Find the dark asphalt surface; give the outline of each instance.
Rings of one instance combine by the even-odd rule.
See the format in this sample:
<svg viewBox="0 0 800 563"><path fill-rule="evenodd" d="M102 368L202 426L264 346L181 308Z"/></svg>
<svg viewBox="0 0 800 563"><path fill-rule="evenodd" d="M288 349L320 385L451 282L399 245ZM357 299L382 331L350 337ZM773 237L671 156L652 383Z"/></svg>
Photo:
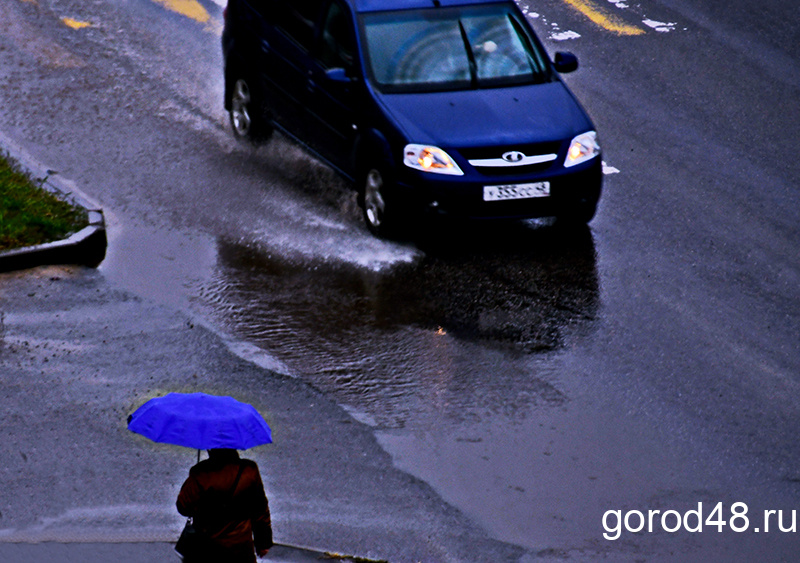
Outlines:
<svg viewBox="0 0 800 563"><path fill-rule="evenodd" d="M800 367L799 160L787 155L786 141L799 126L800 72L795 7L788 3L653 1L619 10L634 24L648 16L672 30L624 38L598 32L583 16L557 1L530 8L544 14L533 25L581 32L581 40L547 45L577 52L583 67L567 79L596 120L608 162L621 172L607 177L605 194L578 267L570 257L562 262L565 277L546 272L539 254L512 253L506 266L481 257L437 259L428 255L416 269L417 250L377 243L364 235L348 194L331 176L283 142L251 153L232 143L219 107L218 52L207 31L145 0L97 8L95 27L76 32L58 25L58 17L83 11L78 2L10 3L0 26L0 128L104 203L110 218L111 252L99 272L62 267L2 276L4 396L11 406L3 418L3 482L12 484L0 521L4 536L68 541L153 540L181 527L171 505L189 462L187 454L132 441L121 425L127 413L152 394L183 387L235 394L267 412L286 440L254 452L273 498L278 540L399 561L496 561L543 557L593 561L794 561L798 550L798 533L726 532L629 534L614 542L601 540L603 510L690 509L746 501L753 519L762 509L794 510L800 502L800 445L796 437ZM413 378L389 378L360 395L338 383L351 374L334 363L297 381L241 360L188 312L199 311L248 336L236 348L268 366L250 343L269 344L256 330L272 313L288 311L304 329L278 323L276 332L298 348L324 350L341 341L371 351L374 340L401 338L397 353L434 364ZM545 271L544 318L576 323L543 352L495 347L491 329L499 320L519 329L536 271ZM394 332L344 330L340 318L318 319L289 299L293 295L325 312L375 303L378 321L389 318ZM564 278L582 301L574 309L558 290ZM374 264L402 263L398 278L369 270ZM421 353L402 338L419 332L431 345ZM423 311L456 335L438 339ZM414 303L410 312L391 305L394 292ZM370 271L357 275L337 265L341 260ZM547 233L524 239L547 245ZM335 333L313 336L316 325ZM492 310L493 298L509 309Z"/></svg>

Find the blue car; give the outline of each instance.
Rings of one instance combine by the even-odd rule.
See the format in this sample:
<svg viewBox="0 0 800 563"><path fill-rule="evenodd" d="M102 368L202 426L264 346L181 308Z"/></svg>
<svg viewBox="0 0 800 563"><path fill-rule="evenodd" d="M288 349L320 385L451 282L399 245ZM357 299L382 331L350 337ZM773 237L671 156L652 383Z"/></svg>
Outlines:
<svg viewBox="0 0 800 563"><path fill-rule="evenodd" d="M225 70L225 103L235 136L257 143L265 141L276 127L335 169L356 187L367 227L378 236L389 236L410 225L425 211L467 218L518 218L547 217L584 224L594 217L602 185L601 153L594 124L558 74L575 70L579 62L571 53L556 53L553 62L513 0L228 0L222 42Z"/></svg>

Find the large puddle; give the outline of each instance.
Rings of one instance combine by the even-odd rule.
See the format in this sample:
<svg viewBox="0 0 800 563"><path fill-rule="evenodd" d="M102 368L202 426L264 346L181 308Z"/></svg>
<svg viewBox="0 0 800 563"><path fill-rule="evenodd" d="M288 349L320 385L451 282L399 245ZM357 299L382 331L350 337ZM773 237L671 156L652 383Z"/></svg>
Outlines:
<svg viewBox="0 0 800 563"><path fill-rule="evenodd" d="M564 347L570 337L591 329L598 307L598 285L593 241L589 229L570 234L554 227L534 227L526 224L438 233L435 244L425 244L419 260L375 271L347 264L274 257L234 243L218 242L218 260L211 279L199 291L199 302L224 330L265 350L289 367L291 373L329 394L363 420L381 428L401 428L410 420L473 417L474 411L524 408L525 401L559 401L559 391L521 371L518 363L531 355L552 352Z"/></svg>

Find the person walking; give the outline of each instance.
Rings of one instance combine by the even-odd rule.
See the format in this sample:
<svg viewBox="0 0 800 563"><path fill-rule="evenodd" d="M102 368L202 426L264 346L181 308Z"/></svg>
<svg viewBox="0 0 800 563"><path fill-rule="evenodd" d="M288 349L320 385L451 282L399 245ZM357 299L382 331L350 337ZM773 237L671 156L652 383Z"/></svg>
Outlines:
<svg viewBox="0 0 800 563"><path fill-rule="evenodd" d="M178 512L184 516L192 518L194 526L208 541L208 548L199 558L185 559L185 563L256 563L256 553L262 558L273 545L271 522L268 502L258 467L254 461L240 458L235 449L208 449L209 458L193 466L179 493L176 504Z"/></svg>

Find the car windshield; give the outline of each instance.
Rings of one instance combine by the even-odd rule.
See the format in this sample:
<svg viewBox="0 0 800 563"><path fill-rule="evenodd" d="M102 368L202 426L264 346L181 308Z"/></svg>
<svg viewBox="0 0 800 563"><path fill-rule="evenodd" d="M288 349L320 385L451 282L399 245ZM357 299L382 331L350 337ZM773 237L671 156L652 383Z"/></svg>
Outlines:
<svg viewBox="0 0 800 563"><path fill-rule="evenodd" d="M466 89L511 84L538 83L549 79L549 70L544 57L509 6L495 5L481 7L445 8L366 14L362 20L368 64L373 80L382 90L392 92Z"/></svg>

